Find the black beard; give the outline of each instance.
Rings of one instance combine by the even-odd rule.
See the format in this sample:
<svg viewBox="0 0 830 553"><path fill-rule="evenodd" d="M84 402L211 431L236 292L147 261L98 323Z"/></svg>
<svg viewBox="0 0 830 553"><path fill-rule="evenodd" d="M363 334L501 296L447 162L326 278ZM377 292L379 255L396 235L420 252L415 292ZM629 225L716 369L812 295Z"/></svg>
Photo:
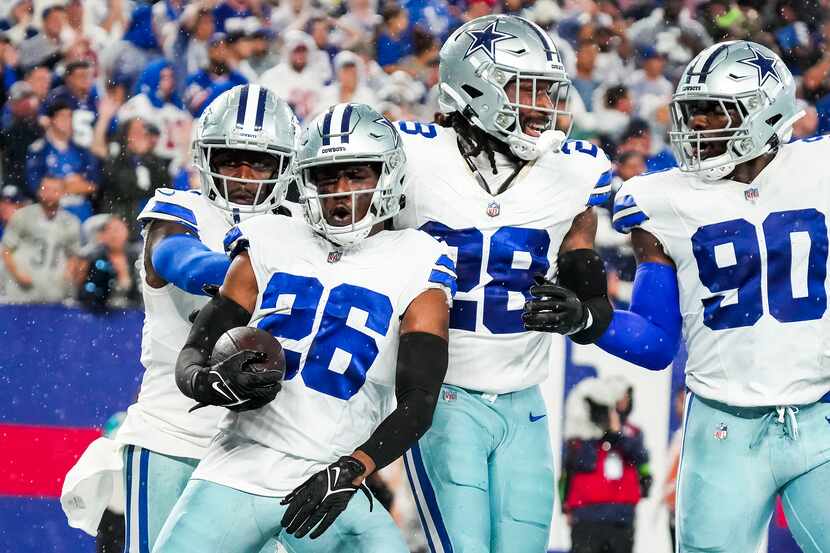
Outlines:
<svg viewBox="0 0 830 553"><path fill-rule="evenodd" d="M211 73L218 75L224 75L229 72L229 68L227 64L223 62L216 62L211 64Z"/></svg>

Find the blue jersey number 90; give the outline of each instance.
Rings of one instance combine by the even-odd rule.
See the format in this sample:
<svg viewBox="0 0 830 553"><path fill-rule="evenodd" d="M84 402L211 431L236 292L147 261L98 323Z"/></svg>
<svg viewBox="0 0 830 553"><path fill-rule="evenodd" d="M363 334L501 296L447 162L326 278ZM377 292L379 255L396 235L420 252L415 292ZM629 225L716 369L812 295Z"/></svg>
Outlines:
<svg viewBox="0 0 830 553"><path fill-rule="evenodd" d="M484 236L478 229L470 228L455 230L432 220L420 228L440 240L457 249L456 267L458 294L454 299L450 319L450 328L472 331L476 330L477 300L463 299L463 294L469 292L480 284L482 264L486 262L486 271L491 278L490 282L484 286L483 313L483 325L493 334L515 333L524 331L520 309L508 309L510 293L522 294L525 300L529 298L529 290L535 274L546 274L549 268L548 253L551 238L546 230L514 227L502 227L491 236L489 242L489 255L484 259Z"/></svg>
<svg viewBox="0 0 830 553"><path fill-rule="evenodd" d="M767 254L767 281L769 312L777 320L784 323L819 319L824 315L827 305L825 287L828 253L828 236L824 215L813 208L770 213L762 225ZM754 325L763 315L761 246L755 227L743 218L700 227L692 237L693 252L697 262L701 282L716 296L703 300L705 325L714 330L720 330ZM809 248L806 267L793 265L793 254L797 244L802 248ZM724 305L725 295L719 293L737 289L737 301ZM722 263L717 263L719 250Z"/></svg>
<svg viewBox="0 0 830 553"><path fill-rule="evenodd" d="M347 325L347 319L353 307L367 313L366 327L383 336L388 332L393 311L392 304L387 296L362 287L341 283L329 293L316 334L310 345L301 373L301 377L306 386L324 394L344 400L351 398L364 384L367 372L374 362L378 354L378 346L374 338ZM263 295L261 309L276 308L279 296L294 297L289 313L273 313L266 316L259 322L258 327L268 331L276 337L300 341L312 333L318 308L323 292L323 286L317 278L280 273L276 273L271 278ZM301 353L284 349L286 360L286 380L293 379L300 370ZM337 349L350 354L350 361L343 374L330 370L330 365Z"/></svg>

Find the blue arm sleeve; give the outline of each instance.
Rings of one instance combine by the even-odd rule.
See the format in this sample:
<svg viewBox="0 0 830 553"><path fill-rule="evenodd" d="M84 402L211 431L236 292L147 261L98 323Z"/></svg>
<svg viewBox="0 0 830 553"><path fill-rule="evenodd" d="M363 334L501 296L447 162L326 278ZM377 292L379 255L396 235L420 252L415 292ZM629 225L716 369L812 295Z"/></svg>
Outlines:
<svg viewBox="0 0 830 553"><path fill-rule="evenodd" d="M175 234L164 238L156 245L152 255L152 262L155 270L163 279L192 294L206 295L202 288L205 284L221 285L230 265L230 260L225 254L212 251L194 236L187 234Z"/></svg>
<svg viewBox="0 0 830 553"><path fill-rule="evenodd" d="M637 268L633 290L631 306L629 311L615 310L611 324L603 335L596 343L600 348L611 354L648 369L661 370L671 363L678 350L681 334L681 319L676 271L672 266L656 263L642 263Z"/></svg>

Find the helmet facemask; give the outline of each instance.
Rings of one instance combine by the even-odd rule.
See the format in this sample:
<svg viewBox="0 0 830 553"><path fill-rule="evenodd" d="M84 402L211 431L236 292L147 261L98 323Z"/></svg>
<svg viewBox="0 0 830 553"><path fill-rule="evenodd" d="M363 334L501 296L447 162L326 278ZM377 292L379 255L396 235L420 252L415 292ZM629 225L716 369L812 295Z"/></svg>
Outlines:
<svg viewBox="0 0 830 553"><path fill-rule="evenodd" d="M565 76L556 76L551 73L541 73L535 74L494 66L492 80L501 85L502 99L494 121L495 128L516 156L525 160L532 160L548 149L558 150L569 134L572 126L572 115L570 111L570 82ZM522 111L530 111L542 114L543 119L532 121L523 120ZM541 106L538 101L543 94L549 99ZM531 135L524 128L526 124L532 125ZM530 103L522 102L522 96L529 97Z"/></svg>
<svg viewBox="0 0 830 553"><path fill-rule="evenodd" d="M224 212L234 224L248 217L273 211L284 199L293 176L290 169L293 157L292 152L272 146L263 148L261 144L243 144L236 141L232 144L219 141L198 141L194 148L196 155L194 163L199 171L203 192L214 205ZM242 153L243 158L246 151L266 156L274 161L270 177L261 179L244 178L220 174L217 168L216 158L227 152ZM250 185L256 185L256 190L250 203L246 202L232 201L232 187Z"/></svg>
<svg viewBox="0 0 830 553"><path fill-rule="evenodd" d="M302 186L300 200L303 205L307 221L312 228L331 242L339 246L347 247L357 244L368 236L376 225L396 215L402 207L403 199L402 192L404 173L404 160L399 151L395 150L384 154L350 157L341 159L303 163L298 167L299 178ZM372 165L378 177L374 188L348 190L343 192L319 193L313 174L315 168L330 165L341 166L362 165ZM331 223L326 217L328 212L326 202L348 197L351 210L349 223L341 225ZM367 195L371 196L365 213L361 213L360 205Z"/></svg>

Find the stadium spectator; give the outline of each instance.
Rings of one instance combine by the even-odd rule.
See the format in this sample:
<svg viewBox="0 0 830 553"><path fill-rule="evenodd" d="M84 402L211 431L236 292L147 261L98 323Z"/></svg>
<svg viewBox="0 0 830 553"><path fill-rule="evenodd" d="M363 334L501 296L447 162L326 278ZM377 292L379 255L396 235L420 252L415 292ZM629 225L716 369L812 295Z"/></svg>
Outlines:
<svg viewBox="0 0 830 553"><path fill-rule="evenodd" d="M347 0L348 11L339 18L339 24L344 28L349 30L347 39L340 44L341 48L352 50L361 44L366 45L372 40L375 30L382 23L382 18L377 12L377 0Z"/></svg>
<svg viewBox="0 0 830 553"><path fill-rule="evenodd" d="M332 69L332 64L334 58L340 50L333 40L335 24L336 20L330 17L314 17L309 21L306 31L313 39L317 48L317 52L314 58L310 60L311 65L318 65L322 75L327 83L333 78Z"/></svg>
<svg viewBox="0 0 830 553"><path fill-rule="evenodd" d="M154 153L169 162L175 161L177 166L184 162L188 155L192 117L184 108L178 93L172 64L168 60L161 59L148 65L140 76L135 88L136 94L125 103L118 111L118 120L123 121L135 117L140 117L160 130L160 137Z"/></svg>
<svg viewBox="0 0 830 553"><path fill-rule="evenodd" d="M571 528L572 553L632 553L634 538L635 507L642 497L647 494L650 483L647 467L649 456L640 431L625 422L632 406L630 386L620 379L602 378L588 378L581 381L569 394L565 409L565 448L560 486L563 510L567 514Z"/></svg>
<svg viewBox="0 0 830 553"><path fill-rule="evenodd" d="M25 81L19 81L11 87L7 105L8 113L4 114L0 136L0 146L2 150L3 184L14 187L22 193L33 199L35 194L28 189L26 178L26 156L29 146L43 135L43 129L37 120L38 100L31 86Z"/></svg>
<svg viewBox="0 0 830 553"><path fill-rule="evenodd" d="M605 136L614 143L618 141L631 119L633 108L633 103L628 89L624 85L616 84L604 89L600 88L595 95L594 102L596 116L594 120L594 130L599 134ZM601 94L601 99L596 97Z"/></svg>
<svg viewBox="0 0 830 553"><path fill-rule="evenodd" d="M296 115L301 122L316 113L320 93L324 83L323 78L310 63L317 50L313 39L305 32L293 30L285 33L282 60L280 64L264 73L260 78L259 84L268 88L291 105Z"/></svg>
<svg viewBox="0 0 830 553"><path fill-rule="evenodd" d="M37 97L39 102L45 102L51 88L53 77L51 70L47 66L41 65L35 65L28 68L25 72L24 77L24 81L28 83Z"/></svg>
<svg viewBox="0 0 830 553"><path fill-rule="evenodd" d="M267 70L277 65L279 60L277 55L272 46L274 42L275 36L269 27L261 27L252 33L252 38L251 55L248 61L252 68L257 74L257 80Z"/></svg>
<svg viewBox="0 0 830 553"><path fill-rule="evenodd" d="M101 197L100 204L104 212L113 214L129 222L130 240L138 240L140 231L136 217L157 188L170 186L171 178L168 168L168 162L154 153L152 134L143 118L135 117L121 121L115 142L110 144L101 172Z"/></svg>
<svg viewBox="0 0 830 553"><path fill-rule="evenodd" d="M136 283L138 279L134 269L136 256L128 247L128 225L119 217L105 213L93 216L83 224L83 233L88 241L81 250L79 272L82 276L77 297L82 306L93 311L102 311L112 308L122 308L137 299Z"/></svg>
<svg viewBox="0 0 830 553"><path fill-rule="evenodd" d="M248 83L247 79L231 67L231 59L226 41L226 35L222 33L214 33L208 42L208 65L192 74L186 79L184 98L185 104L193 116L198 117L209 103L221 93L235 86Z"/></svg>
<svg viewBox="0 0 830 553"><path fill-rule="evenodd" d="M273 31L279 36L293 30L298 31L306 29L309 20L319 14L318 10L314 8L311 0L283 0L271 16L271 23Z"/></svg>
<svg viewBox="0 0 830 553"><path fill-rule="evenodd" d="M587 41L582 43L576 52L576 72L572 77L573 87L579 94L587 111L593 111L593 96L601 83L601 80L595 76L595 68L597 55L599 54L599 48L592 42Z"/></svg>
<svg viewBox="0 0 830 553"><path fill-rule="evenodd" d="M234 31L227 34L227 50L229 57L229 65L244 77L248 82L255 82L258 78L258 74L250 64L249 60L253 51L253 42L251 37L243 31Z"/></svg>
<svg viewBox="0 0 830 553"><path fill-rule="evenodd" d="M18 45L24 40L37 34L37 29L32 26L33 16L33 0L13 0L5 6L8 10L0 20L0 30L11 40L13 44Z"/></svg>
<svg viewBox="0 0 830 553"><path fill-rule="evenodd" d="M44 137L34 142L28 149L26 163L26 179L30 191L35 192L40 188L44 179L58 179L64 182L65 187L61 196L61 205L82 221L92 214L92 205L89 198L97 191L98 164L92 153L72 142L73 130L73 116L71 107L64 99L58 98L47 106L45 113L46 126Z"/></svg>
<svg viewBox="0 0 830 553"><path fill-rule="evenodd" d="M206 9L201 9L195 16L192 24L188 28L190 35L185 54L186 60L186 69L188 74L192 74L209 65L208 48L208 44L215 31L215 26L213 17L211 12Z"/></svg>
<svg viewBox="0 0 830 553"><path fill-rule="evenodd" d="M342 51L334 58L336 81L322 90L318 103L318 112L325 110L332 105L343 102L362 103L373 106L377 101L375 94L361 82L363 71L362 66L363 62L357 55L349 51Z"/></svg>
<svg viewBox="0 0 830 553"><path fill-rule="evenodd" d="M39 33L25 40L20 44L19 53L19 64L24 67L43 64L52 67L61 59L63 46L62 33L67 24L65 6L58 4L53 4L42 11L42 28Z"/></svg>
<svg viewBox="0 0 830 553"><path fill-rule="evenodd" d="M433 62L438 58L439 48L433 36L428 32L416 27L412 34L413 50L412 54L401 60L400 68L408 73L414 78L420 82L426 84Z"/></svg>
<svg viewBox="0 0 830 553"><path fill-rule="evenodd" d="M670 148L664 145L659 147L662 143L654 140L653 138L650 124L643 119L632 119L620 137L619 145L616 152L618 156L628 152L635 152L643 156L645 163L645 170L650 171L656 171L676 166L676 162Z"/></svg>
<svg viewBox="0 0 830 553"><path fill-rule="evenodd" d="M635 70L626 80L626 84L635 102L634 110L638 117L646 118L648 107L652 102L656 101L662 104L668 104L674 91L673 85L663 74L665 66L665 57L652 47L642 48L639 56L643 68Z"/></svg>
<svg viewBox="0 0 830 553"><path fill-rule="evenodd" d="M409 24L409 19L407 10L394 3L388 3L382 11L383 22L375 39L377 61L384 70L390 74L398 70L401 60L412 53L412 34Z"/></svg>
<svg viewBox="0 0 830 553"><path fill-rule="evenodd" d="M69 106L72 111L73 142L83 148L90 148L93 138L93 130L97 117L98 107L98 93L94 85L94 75L92 65L87 61L76 61L68 64L65 69L64 78L65 84L54 89L50 94L43 106L43 110L53 103L59 101Z"/></svg>
<svg viewBox="0 0 830 553"><path fill-rule="evenodd" d="M7 284L5 301L9 303L35 303L58 302L72 297L78 278L78 256L80 245L80 223L77 218L60 206L66 185L64 180L46 177L41 182L38 192L38 202L17 210L6 227L0 245L6 273L10 278Z"/></svg>

